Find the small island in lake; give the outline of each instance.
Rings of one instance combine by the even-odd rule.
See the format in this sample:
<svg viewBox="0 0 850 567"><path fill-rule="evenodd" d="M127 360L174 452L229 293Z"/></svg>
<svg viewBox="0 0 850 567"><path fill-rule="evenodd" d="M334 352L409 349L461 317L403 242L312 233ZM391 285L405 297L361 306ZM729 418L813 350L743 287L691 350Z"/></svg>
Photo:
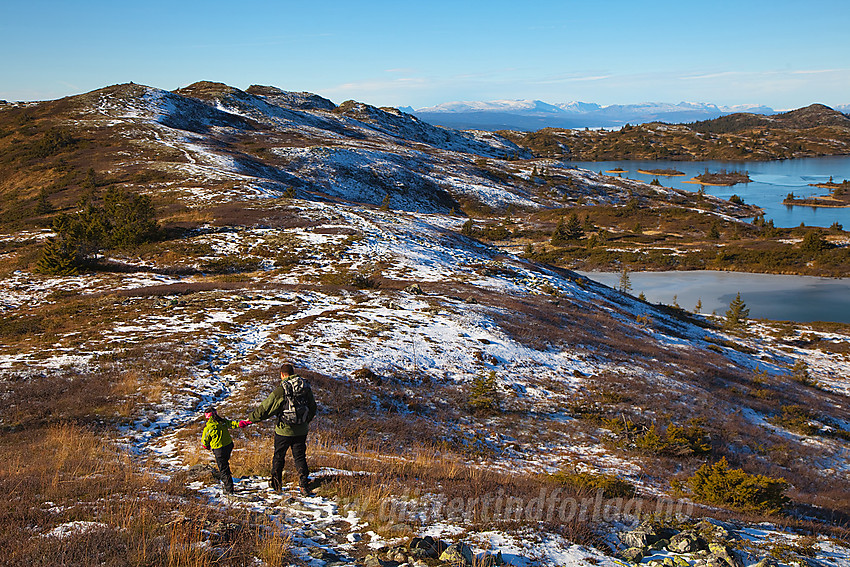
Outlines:
<svg viewBox="0 0 850 567"><path fill-rule="evenodd" d="M686 174L683 172L675 169L671 169L650 169L649 170L637 169L638 173L653 175L670 176L683 176Z"/></svg>
<svg viewBox="0 0 850 567"><path fill-rule="evenodd" d="M716 173L709 173L706 169L706 172L695 177L688 181L688 183L698 183L702 185L721 186L731 186L740 183L748 183L752 181L749 177L748 172L728 172L724 169Z"/></svg>
<svg viewBox="0 0 850 567"><path fill-rule="evenodd" d="M846 191L850 191L850 181L845 179L842 183L837 183L833 181L833 177L831 175L828 182L820 183L812 183L808 185L810 186L827 189L833 191L837 189L843 189Z"/></svg>
<svg viewBox="0 0 850 567"><path fill-rule="evenodd" d="M613 169L609 170L606 170L605 173L614 173L619 174L628 172L628 170L623 169L618 167L618 168Z"/></svg>
<svg viewBox="0 0 850 567"><path fill-rule="evenodd" d="M845 180L841 183L834 183L831 177L828 183L810 184L812 186L829 189L831 194L825 196L805 197L796 197L793 192L788 194L782 203L786 205L834 208L850 207L850 181Z"/></svg>

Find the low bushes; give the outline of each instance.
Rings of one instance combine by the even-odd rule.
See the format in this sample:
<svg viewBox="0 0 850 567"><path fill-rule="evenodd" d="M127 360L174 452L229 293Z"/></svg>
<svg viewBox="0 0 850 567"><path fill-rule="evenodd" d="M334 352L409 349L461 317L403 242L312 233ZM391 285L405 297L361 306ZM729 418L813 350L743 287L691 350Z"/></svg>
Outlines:
<svg viewBox="0 0 850 567"><path fill-rule="evenodd" d="M581 491L595 492L601 489L605 498L630 498L636 495L636 487L632 484L613 475L601 473L587 472L580 472L576 470L561 470L553 475L553 479L560 484L574 487Z"/></svg>
<svg viewBox="0 0 850 567"><path fill-rule="evenodd" d="M723 458L714 464L704 464L686 481L686 485L695 499L708 504L724 506L740 511L772 514L780 512L789 500L784 494L789 485L784 479L746 473L741 469L730 469L727 459ZM677 484L676 488L683 489L683 484Z"/></svg>

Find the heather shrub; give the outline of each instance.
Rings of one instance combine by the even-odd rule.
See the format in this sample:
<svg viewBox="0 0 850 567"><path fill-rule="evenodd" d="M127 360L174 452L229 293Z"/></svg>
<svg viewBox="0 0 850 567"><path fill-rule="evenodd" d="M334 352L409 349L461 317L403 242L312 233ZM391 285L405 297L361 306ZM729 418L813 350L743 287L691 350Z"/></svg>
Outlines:
<svg viewBox="0 0 850 567"><path fill-rule="evenodd" d="M779 414L769 418L767 420L775 425L782 427L799 434L811 436L819 433L820 429L816 423L815 415L808 409L800 405L784 405L781 409Z"/></svg>

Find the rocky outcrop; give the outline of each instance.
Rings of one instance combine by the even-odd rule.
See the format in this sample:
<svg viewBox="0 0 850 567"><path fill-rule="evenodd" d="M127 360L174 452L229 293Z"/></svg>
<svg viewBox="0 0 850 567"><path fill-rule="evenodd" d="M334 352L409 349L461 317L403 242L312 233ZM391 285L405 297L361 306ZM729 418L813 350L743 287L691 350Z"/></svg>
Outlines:
<svg viewBox="0 0 850 567"><path fill-rule="evenodd" d="M702 520L684 529L675 529L667 527L656 527L649 524L643 524L632 530L619 533L619 540L623 547L619 554L620 559L634 563L640 563L655 567L744 567L744 562L731 544L738 538L730 528L718 522ZM767 558L758 563L760 567L771 567ZM657 553L656 559L652 556Z"/></svg>
<svg viewBox="0 0 850 567"><path fill-rule="evenodd" d="M450 565L454 567L502 567L504 563L501 553L493 554L485 552L476 555L469 545L463 542L456 542L450 544L430 536L426 536L422 538L416 537L411 539L406 546L398 546L379 549L376 553L369 554L363 561L363 567L398 567L404 564L414 567L432 567L436 564Z"/></svg>

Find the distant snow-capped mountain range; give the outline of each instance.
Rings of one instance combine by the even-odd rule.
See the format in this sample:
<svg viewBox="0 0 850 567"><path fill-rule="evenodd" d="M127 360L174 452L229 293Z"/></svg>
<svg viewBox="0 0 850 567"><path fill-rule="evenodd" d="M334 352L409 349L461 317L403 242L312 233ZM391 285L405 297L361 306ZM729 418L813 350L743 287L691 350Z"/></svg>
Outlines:
<svg viewBox="0 0 850 567"><path fill-rule="evenodd" d="M720 106L709 103L682 102L678 103L648 102L635 104L602 106L598 104L578 101L552 104L537 100L498 100L494 101L462 101L445 103L435 106L422 108L402 107L402 111L412 114L426 121L454 128L493 130L506 129L535 130L546 127L578 128L589 127L618 127L628 123L635 124L656 121L675 123L690 122L715 118L724 115L740 112L764 114L775 114L775 110L763 105Z"/></svg>

